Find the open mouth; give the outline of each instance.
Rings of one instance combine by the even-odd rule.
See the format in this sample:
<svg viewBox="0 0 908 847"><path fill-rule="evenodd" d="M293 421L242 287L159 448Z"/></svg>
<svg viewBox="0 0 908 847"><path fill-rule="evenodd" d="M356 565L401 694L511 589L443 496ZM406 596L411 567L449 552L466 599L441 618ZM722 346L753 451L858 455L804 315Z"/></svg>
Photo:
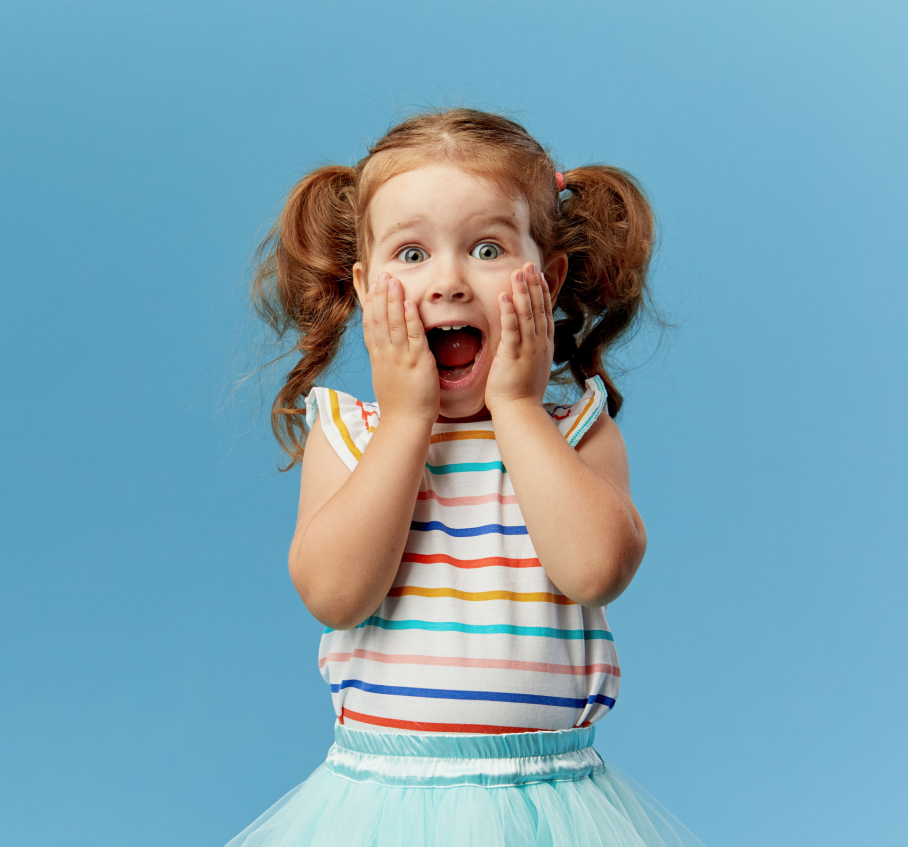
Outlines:
<svg viewBox="0 0 908 847"><path fill-rule="evenodd" d="M467 324L459 328L444 329L437 327L427 332L427 341L435 358L442 387L452 387L466 382L468 378L481 358L482 342L482 334L480 330Z"/></svg>

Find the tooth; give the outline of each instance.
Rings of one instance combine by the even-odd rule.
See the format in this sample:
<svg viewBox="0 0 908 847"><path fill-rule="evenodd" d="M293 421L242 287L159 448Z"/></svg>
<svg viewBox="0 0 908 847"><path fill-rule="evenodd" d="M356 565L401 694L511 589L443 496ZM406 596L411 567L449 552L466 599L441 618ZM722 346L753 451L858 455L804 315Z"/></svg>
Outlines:
<svg viewBox="0 0 908 847"><path fill-rule="evenodd" d="M452 326L452 329L457 330L463 329L465 325L462 325L458 326Z"/></svg>
<svg viewBox="0 0 908 847"><path fill-rule="evenodd" d="M440 326L439 329L447 331L451 330L453 328L450 326Z"/></svg>

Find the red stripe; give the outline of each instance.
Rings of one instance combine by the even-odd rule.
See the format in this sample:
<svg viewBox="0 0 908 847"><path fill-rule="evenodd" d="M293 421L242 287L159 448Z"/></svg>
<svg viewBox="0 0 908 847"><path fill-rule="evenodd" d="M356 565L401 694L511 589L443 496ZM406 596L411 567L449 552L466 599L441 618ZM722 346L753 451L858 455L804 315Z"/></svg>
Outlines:
<svg viewBox="0 0 908 847"><path fill-rule="evenodd" d="M386 718L369 715L342 708L342 714L338 719L339 723L344 724L344 718L347 717L361 723L426 732L442 732L480 734L499 734L521 732L531 732L546 731L536 728L530 728L474 724L456 724L425 722L417 722Z"/></svg>
<svg viewBox="0 0 908 847"><path fill-rule="evenodd" d="M421 554L405 552L402 558L401 562L424 563L446 563L458 568L474 568L496 566L518 568L541 567L538 558L511 559L500 557L491 557L479 559L467 560L457 559L445 554Z"/></svg>

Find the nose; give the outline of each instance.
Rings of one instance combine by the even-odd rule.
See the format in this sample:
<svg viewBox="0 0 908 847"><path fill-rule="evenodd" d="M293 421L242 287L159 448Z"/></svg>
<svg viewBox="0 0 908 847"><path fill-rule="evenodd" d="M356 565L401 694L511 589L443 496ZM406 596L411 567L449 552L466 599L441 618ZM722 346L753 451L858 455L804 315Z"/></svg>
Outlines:
<svg viewBox="0 0 908 847"><path fill-rule="evenodd" d="M455 261L444 262L436 265L434 278L427 292L426 297L429 302L438 303L447 301L462 302L469 302L472 298L472 292L463 269L459 263Z"/></svg>

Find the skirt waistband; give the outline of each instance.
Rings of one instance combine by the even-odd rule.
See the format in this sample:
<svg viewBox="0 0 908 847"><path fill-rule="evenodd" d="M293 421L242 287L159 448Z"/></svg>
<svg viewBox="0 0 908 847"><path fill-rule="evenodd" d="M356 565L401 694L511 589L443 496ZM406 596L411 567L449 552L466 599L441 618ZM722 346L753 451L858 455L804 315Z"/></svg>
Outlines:
<svg viewBox="0 0 908 847"><path fill-rule="evenodd" d="M335 722L335 742L328 752L326 766L329 771L343 778L357 782L374 782L388 786L433 788L460 785L502 786L545 781L576 780L605 770L604 762L592 745L595 734L595 726L560 730L481 735L428 735L373 732L351 729Z"/></svg>

